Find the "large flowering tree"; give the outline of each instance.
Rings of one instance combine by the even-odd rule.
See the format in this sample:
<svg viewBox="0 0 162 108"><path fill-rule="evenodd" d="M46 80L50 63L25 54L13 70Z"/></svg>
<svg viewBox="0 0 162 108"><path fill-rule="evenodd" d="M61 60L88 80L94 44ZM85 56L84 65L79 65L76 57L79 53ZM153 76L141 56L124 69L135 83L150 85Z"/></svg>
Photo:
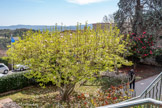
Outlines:
<svg viewBox="0 0 162 108"><path fill-rule="evenodd" d="M76 83L77 83L83 80L91 80L95 78L93 74L97 74L100 72L108 70L112 71L114 69L114 65L120 67L123 65L132 65L132 63L125 59L122 55L127 51L126 46L128 43L122 40L123 36L119 34L120 30L116 27L110 26L110 30L103 30L99 26L97 30L92 30L88 27L84 31L77 28L76 33L66 32L62 33L56 29L55 31L51 32L47 31L41 32L36 32L34 33L30 31L26 34L24 39L16 42L13 45L8 51L8 55L10 59L14 59L15 63L28 65L32 71L26 76L29 78L34 78L38 81L43 88L46 83L51 82L59 88L60 88L60 94L63 101L68 100L69 96L74 90Z"/></svg>

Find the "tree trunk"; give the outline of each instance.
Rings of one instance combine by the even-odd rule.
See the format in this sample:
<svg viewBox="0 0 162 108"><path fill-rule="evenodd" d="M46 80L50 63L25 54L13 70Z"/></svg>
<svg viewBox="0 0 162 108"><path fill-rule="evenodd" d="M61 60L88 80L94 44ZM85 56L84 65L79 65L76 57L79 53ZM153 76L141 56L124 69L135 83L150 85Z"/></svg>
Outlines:
<svg viewBox="0 0 162 108"><path fill-rule="evenodd" d="M117 75L119 75L119 71L116 63L115 66L115 70Z"/></svg>
<svg viewBox="0 0 162 108"><path fill-rule="evenodd" d="M69 101L69 95L67 93L66 91L63 95L62 93L61 100L65 102L65 101Z"/></svg>
<svg viewBox="0 0 162 108"><path fill-rule="evenodd" d="M135 10L135 18L133 26L133 32L138 35L138 34L142 33L142 17L141 13L142 15L141 6L141 0L136 0L136 5L137 3Z"/></svg>
<svg viewBox="0 0 162 108"><path fill-rule="evenodd" d="M61 97L61 101L66 102L70 101L69 100L69 97L74 90L75 86L75 84L70 84L66 85L66 83L63 88L61 86L60 90L61 88L60 93Z"/></svg>
<svg viewBox="0 0 162 108"><path fill-rule="evenodd" d="M136 60L134 63L134 68L133 66L134 70L135 70L137 66Z"/></svg>
<svg viewBox="0 0 162 108"><path fill-rule="evenodd" d="M118 75L119 73L117 65L117 62L114 56L114 61L115 59L114 64L114 66L116 74Z"/></svg>

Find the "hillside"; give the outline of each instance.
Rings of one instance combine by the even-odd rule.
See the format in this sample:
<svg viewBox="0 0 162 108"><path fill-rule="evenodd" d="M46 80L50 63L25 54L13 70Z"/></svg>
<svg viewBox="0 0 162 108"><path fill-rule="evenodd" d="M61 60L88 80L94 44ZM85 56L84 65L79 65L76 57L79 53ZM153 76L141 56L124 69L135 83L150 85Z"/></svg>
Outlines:
<svg viewBox="0 0 162 108"><path fill-rule="evenodd" d="M2 50L7 50L7 46L11 44L11 35L12 33L13 37L21 37L22 38L24 32L26 32L30 29L17 29L13 30L7 29L1 29L0 32L0 50L4 51ZM33 30L31 31L35 31L37 30ZM0 53L1 55L1 52Z"/></svg>
<svg viewBox="0 0 162 108"><path fill-rule="evenodd" d="M43 31L41 30L46 29L51 30L55 28L55 26L51 26L41 25L14 25L10 26L0 26L0 29L8 29L13 30L20 29L24 28L22 29L28 29L39 30ZM63 30L61 31L68 30L76 30L77 27L75 26L65 26L63 27L59 25L57 27L58 30ZM81 29L84 29L84 26L86 25L81 25ZM88 27L89 25L92 29L92 24L88 24Z"/></svg>

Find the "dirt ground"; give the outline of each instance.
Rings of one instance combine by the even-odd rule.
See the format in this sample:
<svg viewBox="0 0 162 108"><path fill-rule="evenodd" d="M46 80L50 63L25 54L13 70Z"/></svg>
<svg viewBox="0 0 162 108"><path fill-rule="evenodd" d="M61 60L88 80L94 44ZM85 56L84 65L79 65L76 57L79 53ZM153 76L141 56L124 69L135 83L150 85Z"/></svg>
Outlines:
<svg viewBox="0 0 162 108"><path fill-rule="evenodd" d="M139 80L140 80L153 76L158 74L162 72L162 67L158 66L147 65L143 64L138 64L135 70L136 79ZM123 68L119 69L119 72L124 73L128 73L128 71L133 67L121 67Z"/></svg>

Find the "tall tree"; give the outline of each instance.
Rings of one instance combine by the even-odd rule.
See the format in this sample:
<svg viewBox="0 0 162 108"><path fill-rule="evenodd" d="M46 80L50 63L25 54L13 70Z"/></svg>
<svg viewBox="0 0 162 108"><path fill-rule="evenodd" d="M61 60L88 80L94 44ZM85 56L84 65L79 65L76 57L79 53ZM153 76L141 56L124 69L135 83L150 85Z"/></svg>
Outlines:
<svg viewBox="0 0 162 108"><path fill-rule="evenodd" d="M137 34L141 34L141 32L146 31L150 34L153 35L158 36L158 32L156 31L160 31L161 28L162 30L162 0L120 0L118 4L119 8L119 9L115 14L115 22L118 24L119 30L120 28L122 32L125 29L123 25L127 22L131 24L132 26L132 31Z"/></svg>
<svg viewBox="0 0 162 108"><path fill-rule="evenodd" d="M8 55L12 60L13 58L15 63L25 64L30 67L31 71L26 77L30 78L34 77L40 84L42 86L50 81L55 85L60 88L60 95L62 96L62 100L68 100L68 96L72 93L76 84L77 83L83 80L90 80L94 79L96 75L100 72L108 70L112 71L114 68L115 62L119 68L123 65L132 65L132 63L128 61L121 56L127 52L126 46L129 42L122 40L123 36L119 34L119 29L110 26L110 30L103 30L99 28L95 31L90 29L89 27L84 31L77 29L76 33L64 32L63 34L56 30L54 32L44 31L43 33L39 32L28 32L23 40L20 40L14 43L12 47L8 51Z"/></svg>
<svg viewBox="0 0 162 108"><path fill-rule="evenodd" d="M101 22L108 23L114 23L114 15L112 14L107 15L109 16L105 15L103 18L103 21Z"/></svg>

